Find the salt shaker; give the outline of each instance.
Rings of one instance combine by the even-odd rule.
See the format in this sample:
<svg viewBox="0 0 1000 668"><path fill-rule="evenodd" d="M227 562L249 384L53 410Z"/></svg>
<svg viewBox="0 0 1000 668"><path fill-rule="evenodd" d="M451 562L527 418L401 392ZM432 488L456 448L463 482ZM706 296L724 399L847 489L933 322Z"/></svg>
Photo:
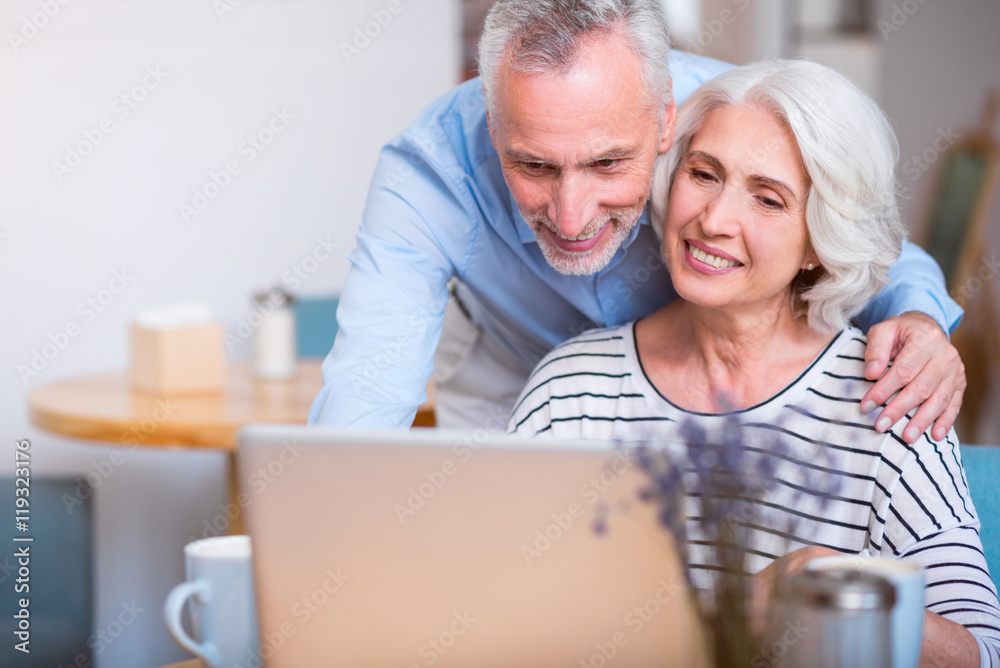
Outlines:
<svg viewBox="0 0 1000 668"><path fill-rule="evenodd" d="M895 602L895 589L889 581L877 575L852 569L807 570L792 576L779 593L779 604L784 611L783 624L773 636L772 656L779 657L777 665L783 668L892 668L890 611Z"/></svg>
<svg viewBox="0 0 1000 668"><path fill-rule="evenodd" d="M293 309L294 299L280 288L254 295L255 313L259 314L259 324L256 328L252 372L256 378L264 380L285 380L294 377L296 369L296 335Z"/></svg>

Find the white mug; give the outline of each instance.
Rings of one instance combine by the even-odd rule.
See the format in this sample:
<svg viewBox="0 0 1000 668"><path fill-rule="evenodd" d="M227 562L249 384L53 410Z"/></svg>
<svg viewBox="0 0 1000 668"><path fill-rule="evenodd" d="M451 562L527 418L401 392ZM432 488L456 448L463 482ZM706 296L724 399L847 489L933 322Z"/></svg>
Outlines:
<svg viewBox="0 0 1000 668"><path fill-rule="evenodd" d="M255 655L258 650L258 634L251 564L251 549L249 536L236 535L210 538L193 542L185 546L186 581L175 586L168 595L164 607L165 623L170 634L179 645L202 659L205 665L215 668L230 667L245 659L249 652ZM185 602L192 600L191 611L192 625L201 642L197 642L188 635L182 626L182 614Z"/></svg>
<svg viewBox="0 0 1000 668"><path fill-rule="evenodd" d="M889 581L896 590L896 602L891 610L890 619L892 638L892 668L916 668L919 662L924 619L925 583L923 566L902 560L870 557L862 555L836 555L811 559L805 567L809 569L842 568L853 568L875 574Z"/></svg>

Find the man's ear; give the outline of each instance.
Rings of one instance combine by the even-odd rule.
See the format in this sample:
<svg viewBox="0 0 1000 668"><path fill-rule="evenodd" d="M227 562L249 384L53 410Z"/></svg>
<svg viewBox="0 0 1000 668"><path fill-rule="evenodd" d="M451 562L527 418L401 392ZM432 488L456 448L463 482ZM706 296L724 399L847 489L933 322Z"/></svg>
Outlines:
<svg viewBox="0 0 1000 668"><path fill-rule="evenodd" d="M665 108L663 130L660 140L658 151L661 154L667 152L670 148L673 142L677 111L673 97Z"/></svg>

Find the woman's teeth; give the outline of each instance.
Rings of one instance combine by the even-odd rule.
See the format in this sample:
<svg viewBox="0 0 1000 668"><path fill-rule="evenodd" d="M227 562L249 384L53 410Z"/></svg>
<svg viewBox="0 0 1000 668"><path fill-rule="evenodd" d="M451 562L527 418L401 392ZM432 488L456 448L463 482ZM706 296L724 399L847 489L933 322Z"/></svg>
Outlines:
<svg viewBox="0 0 1000 668"><path fill-rule="evenodd" d="M702 262L717 268L726 268L734 266L739 263L709 254L690 244L688 244L689 251L693 257Z"/></svg>

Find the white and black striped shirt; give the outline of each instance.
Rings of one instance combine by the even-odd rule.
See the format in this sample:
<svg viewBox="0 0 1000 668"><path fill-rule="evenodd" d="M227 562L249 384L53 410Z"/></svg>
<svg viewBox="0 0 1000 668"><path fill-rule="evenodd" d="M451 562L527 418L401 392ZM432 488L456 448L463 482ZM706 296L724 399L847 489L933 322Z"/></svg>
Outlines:
<svg viewBox="0 0 1000 668"><path fill-rule="evenodd" d="M852 327L841 332L795 381L766 401L746 409L723 414L695 413L672 404L650 383L637 354L633 322L619 327L590 331L555 348L537 366L517 402L507 430L528 437L683 441L680 428L693 422L710 433L739 418L740 446L758 457L770 457L774 484L755 506L763 512L747 517L747 571L756 573L779 556L805 545L822 545L841 552L908 559L926 567L926 608L970 629L978 642L983 666L1000 666L1000 613L996 589L989 576L979 536L980 524L968 490L953 429L943 441L932 441L926 433L912 446L901 439L907 417L883 435L872 428L877 411L864 416L857 407L872 383L864 378L865 335ZM710 586L710 572L717 569L697 521L700 507L695 496L685 498L691 574L696 587ZM833 482L834 486L817 485L817 480Z"/></svg>

